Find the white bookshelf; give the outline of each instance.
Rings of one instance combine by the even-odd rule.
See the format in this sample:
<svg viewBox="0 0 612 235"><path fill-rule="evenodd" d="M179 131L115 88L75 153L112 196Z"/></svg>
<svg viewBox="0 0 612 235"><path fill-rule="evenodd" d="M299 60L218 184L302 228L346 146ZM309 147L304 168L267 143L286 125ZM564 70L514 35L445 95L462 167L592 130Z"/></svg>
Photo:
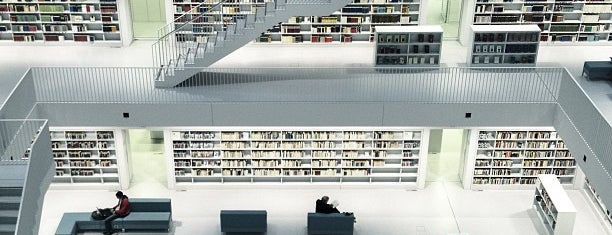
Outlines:
<svg viewBox="0 0 612 235"><path fill-rule="evenodd" d="M537 180L534 200L533 201L533 206L547 231L551 234L558 235L569 235L573 234L573 230L576 213L576 209L558 180L556 175L546 174L538 175Z"/></svg>
<svg viewBox="0 0 612 235"><path fill-rule="evenodd" d="M356 0L328 16L295 16L284 22L270 29L258 38L256 42L267 43L273 42L290 43L340 43L363 42L375 42L374 37L380 26L415 26L419 24L420 18L421 4L420 0Z"/></svg>
<svg viewBox="0 0 612 235"><path fill-rule="evenodd" d="M253 184L260 183L282 184L297 183L342 185L351 184L363 185L392 184L415 188L423 188L425 159L427 143L427 132L419 129L388 129L382 128L360 129L331 128L248 128L240 129L230 128L218 129L186 128L166 130L165 136L169 156L172 172L170 181L175 183L174 187L189 187L195 185L245 183Z"/></svg>
<svg viewBox="0 0 612 235"><path fill-rule="evenodd" d="M599 193L590 183L588 179L585 179L584 191L587 196L587 197L591 199L592 204L597 212L597 214L602 216L605 224L604 225L607 229L607 231L612 233L612 214L608 208L603 202Z"/></svg>
<svg viewBox="0 0 612 235"><path fill-rule="evenodd" d="M611 41L612 37L610 33L610 25L612 22L612 1L608 0L594 1L522 1L512 0L508 1L494 0L476 0L474 7L473 25L536 25L542 30L542 34L540 38L541 42L556 42L563 43L581 41L588 42Z"/></svg>
<svg viewBox="0 0 612 235"><path fill-rule="evenodd" d="M469 35L471 44L468 50L468 56L467 61L472 66L535 66L537 61L539 46L540 29L534 25L472 25Z"/></svg>
<svg viewBox="0 0 612 235"><path fill-rule="evenodd" d="M248 17L254 18L257 13L257 8L263 9L267 3L273 2L273 0L233 0L227 1L223 4L218 4L222 1L216 0L174 0L172 3L173 20L175 21L175 28L183 27L177 35L179 41L207 42L209 37L214 36L216 32L223 31L225 26L235 24L237 20L245 19Z"/></svg>
<svg viewBox="0 0 612 235"><path fill-rule="evenodd" d="M113 129L69 128L64 129L60 128L51 128L52 156L55 162L55 176L51 187L58 188L89 187L98 188L121 188L122 179L123 172L119 169L123 167L123 143L120 131Z"/></svg>
<svg viewBox="0 0 612 235"><path fill-rule="evenodd" d="M72 43L80 45L85 44L91 44L117 46L121 46L122 42L119 14L117 1L113 0L61 1L34 1L0 0L0 42L40 44L63 44Z"/></svg>
<svg viewBox="0 0 612 235"><path fill-rule="evenodd" d="M554 129L550 128L540 128L536 129L482 129L474 130L471 139L470 157L471 177L466 178L472 182L464 182L465 186L470 184L472 189L478 190L485 189L531 189L536 183L537 175L542 174L555 174L564 186L570 188L574 186L578 172L574 158Z"/></svg>
<svg viewBox="0 0 612 235"><path fill-rule="evenodd" d="M376 33L375 66L416 66L420 67L425 66L439 66L441 54L441 42L443 35L443 30L441 26L437 25L429 26L379 26Z"/></svg>

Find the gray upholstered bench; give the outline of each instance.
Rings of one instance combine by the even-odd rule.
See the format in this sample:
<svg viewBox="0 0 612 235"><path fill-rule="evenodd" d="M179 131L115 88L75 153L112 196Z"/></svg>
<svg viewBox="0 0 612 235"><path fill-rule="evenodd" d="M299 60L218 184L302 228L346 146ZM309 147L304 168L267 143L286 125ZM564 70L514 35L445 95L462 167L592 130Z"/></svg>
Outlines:
<svg viewBox="0 0 612 235"><path fill-rule="evenodd" d="M113 229L119 229L124 231L129 230L158 230L169 231L171 223L171 199L131 198L130 203L132 211L127 217L115 219L112 223ZM75 235L79 232L90 231L100 231L104 230L104 220L92 220L90 212L81 212L79 213L64 213L56 231L56 235Z"/></svg>
<svg viewBox="0 0 612 235"><path fill-rule="evenodd" d="M352 215L348 216L341 213L323 214L325 213L308 213L307 223L308 229L308 234L334 234L338 235L353 234L355 217Z"/></svg>
<svg viewBox="0 0 612 235"><path fill-rule="evenodd" d="M91 212L81 212L79 213L64 213L64 214L59 224L55 234L58 235L76 235L78 232L94 230L96 231L100 231L104 229L104 221L96 220L91 219Z"/></svg>
<svg viewBox="0 0 612 235"><path fill-rule="evenodd" d="M267 212L264 210L221 210L220 215L221 232L226 233L260 233L262 234L267 232Z"/></svg>
<svg viewBox="0 0 612 235"><path fill-rule="evenodd" d="M590 80L607 80L612 81L612 61L585 61L583 67L583 74L581 74Z"/></svg>

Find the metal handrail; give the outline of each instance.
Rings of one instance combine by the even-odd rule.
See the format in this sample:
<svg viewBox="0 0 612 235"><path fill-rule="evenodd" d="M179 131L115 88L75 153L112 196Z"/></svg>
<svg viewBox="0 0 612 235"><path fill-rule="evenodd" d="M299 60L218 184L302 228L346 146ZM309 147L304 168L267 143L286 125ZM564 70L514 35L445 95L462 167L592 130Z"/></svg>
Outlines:
<svg viewBox="0 0 612 235"><path fill-rule="evenodd" d="M329 99L336 101L351 100L355 101L373 99L382 101L403 100L401 101L430 102L464 100L479 102L509 101L514 102L530 101L527 96L522 96L520 90L514 89L510 84L522 84L526 88L537 90L535 94L550 102L554 100L549 90L557 90L561 79L557 79L564 70L557 68L488 68L484 69L464 68L387 68L361 67L337 68L217 68L188 67L184 69L196 75L182 83L181 87L170 89L156 89L154 83L150 82L150 77L161 71L157 68L72 68L40 67L31 69L35 77L36 97L39 101L48 102L110 102L114 103L165 102L207 102L216 94L225 94L214 88L218 85L241 83L260 93L239 93L235 96L226 97L225 100L240 101L245 99L262 101L283 100L289 97L298 98L301 93L303 101L311 101ZM418 89L427 87L443 93L433 97L416 96L411 93L399 92L400 88L411 90ZM389 89L386 93L367 93L360 95L353 90L367 91L375 82L367 77L375 77L381 81L376 85L378 89ZM284 87L280 86L268 86L268 82L277 83L288 81L305 85ZM474 93L469 93L465 90L453 89L453 86L464 86L463 82L468 82ZM304 88L310 84L324 84L316 93ZM498 77L506 78L503 84L487 83ZM543 79L525 79L524 76L533 76L542 73ZM78 92L70 91L70 87L84 87ZM80 78L74 81L64 79L75 76ZM106 92L95 87L107 87ZM512 73L503 77L498 73ZM519 75L520 71L531 75ZM496 89L503 89L509 92L496 91ZM545 82L550 84L544 87ZM347 86L340 84L346 82Z"/></svg>
<svg viewBox="0 0 612 235"><path fill-rule="evenodd" d="M31 119L26 120L10 119L2 119L0 122L0 161L5 163L13 161L21 161L28 160L29 156L28 156L30 148L35 138L37 138L40 131L41 126L45 124L47 120Z"/></svg>
<svg viewBox="0 0 612 235"><path fill-rule="evenodd" d="M176 47L176 33L184 29L189 26L191 26L198 21L204 16L212 12L218 7L221 11L221 18L223 18L223 5L227 3L230 0L223 0L210 6L210 3L201 3L191 9L198 9L205 5L209 7L207 11L203 12L187 21L181 21L181 19L185 19L191 12L186 12L177 18L172 22L158 29L158 39L152 46L152 50L154 65L156 67L161 67L165 65L168 70L170 67L170 63L174 57L180 56L183 52L181 49ZM167 46L172 47L171 52L165 51L162 53L163 49L159 49L166 46L166 40L170 40ZM159 59L158 57L163 57L169 55L170 59ZM178 27L173 27L177 24L183 24ZM171 31L167 32L169 28L173 28ZM211 34L215 33L213 28ZM158 75L163 75L163 72Z"/></svg>
<svg viewBox="0 0 612 235"><path fill-rule="evenodd" d="M211 7L208 11L201 13L198 17L194 18L187 22L177 22L177 19L181 19L181 18L186 16L190 13L188 12L184 13L180 16L176 18L173 22L167 24L167 25L163 26L159 29L158 30L158 41L167 37L172 33L176 32L176 31L181 28L176 28L173 30L164 34L163 36L159 36L161 35L161 31L167 28L169 28L177 23L184 23L183 27L188 24L193 22L196 19L207 13L211 12L210 11L218 6L220 6L230 0L223 0ZM208 5L211 3L206 3L204 2L199 4L195 7L191 9L198 8L203 5Z"/></svg>

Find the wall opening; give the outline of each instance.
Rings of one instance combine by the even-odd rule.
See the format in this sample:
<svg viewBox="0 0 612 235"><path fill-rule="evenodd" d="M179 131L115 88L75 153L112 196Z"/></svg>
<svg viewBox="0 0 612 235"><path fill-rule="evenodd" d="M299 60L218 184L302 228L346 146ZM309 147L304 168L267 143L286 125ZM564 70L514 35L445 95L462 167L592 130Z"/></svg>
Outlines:
<svg viewBox="0 0 612 235"><path fill-rule="evenodd" d="M444 34L444 39L450 40L454 40L458 39L459 33L461 16L462 12L462 0L435 0L427 2L426 11L426 25L441 25L443 29Z"/></svg>
<svg viewBox="0 0 612 235"><path fill-rule="evenodd" d="M156 189L167 189L167 164L164 153L164 147L163 132L154 130L144 129L127 129L127 154L130 173L130 183L132 192L141 189L144 191L148 191Z"/></svg>
<svg viewBox="0 0 612 235"><path fill-rule="evenodd" d="M130 7L132 21L133 35L134 39L155 39L158 37L157 30L162 27L166 24L165 7L165 0L130 0Z"/></svg>
<svg viewBox="0 0 612 235"><path fill-rule="evenodd" d="M468 142L468 130L464 129L431 129L430 134L428 152L426 176L426 182L460 182L460 177L462 176Z"/></svg>

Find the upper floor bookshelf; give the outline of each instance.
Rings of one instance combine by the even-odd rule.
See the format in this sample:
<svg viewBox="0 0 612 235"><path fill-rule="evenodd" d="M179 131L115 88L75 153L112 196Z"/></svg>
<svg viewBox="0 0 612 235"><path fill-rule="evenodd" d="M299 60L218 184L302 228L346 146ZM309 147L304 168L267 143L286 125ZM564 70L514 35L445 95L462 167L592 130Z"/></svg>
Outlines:
<svg viewBox="0 0 612 235"><path fill-rule="evenodd" d="M235 24L239 20L245 19L248 17L255 17L257 13L258 8L263 9L268 2L273 2L273 0L230 0L218 5L222 1L218 0L173 0L173 16L176 28L182 27L177 36L179 41L183 41L206 42L210 36L214 35L218 31L223 31L226 26Z"/></svg>
<svg viewBox="0 0 612 235"><path fill-rule="evenodd" d="M293 16L289 20L269 29L259 37L256 41L262 43L270 43L274 42L289 43L340 43L363 42L375 42L374 38L377 26L413 26L419 24L420 18L421 4L419 0L356 0L328 16Z"/></svg>
<svg viewBox="0 0 612 235"><path fill-rule="evenodd" d="M443 29L440 25L430 26L379 26L376 36L375 66L439 66L441 55Z"/></svg>
<svg viewBox="0 0 612 235"><path fill-rule="evenodd" d="M470 32L471 43L468 49L468 55L467 62L472 66L536 66L540 41L538 40L540 36L540 29L534 25L471 25Z"/></svg>
<svg viewBox="0 0 612 235"><path fill-rule="evenodd" d="M575 160L563 141L554 130L517 130L479 130L476 144L472 183L472 189L494 188L500 186L533 186L539 174L555 174L563 185L572 185L577 172Z"/></svg>
<svg viewBox="0 0 612 235"><path fill-rule="evenodd" d="M520 25L529 24L537 25L542 31L539 41L546 42L587 42L612 41L612 35L610 32L610 25L612 22L612 1L608 0L594 0L580 1L558 0L537 0L533 1L509 0L476 0L475 4L473 22L476 25L503 25L516 24Z"/></svg>
<svg viewBox="0 0 612 235"><path fill-rule="evenodd" d="M112 0L9 0L0 0L0 42L55 43L68 43L66 42L108 45L121 45L121 36L117 1Z"/></svg>
<svg viewBox="0 0 612 235"><path fill-rule="evenodd" d="M177 186L210 183L330 183L334 184L347 183L392 183L417 187L421 183L418 179L422 173L422 130L398 129L388 129L356 130L331 128L312 130L301 129L231 130L220 130L188 129L167 131L166 136L172 156L172 174Z"/></svg>

